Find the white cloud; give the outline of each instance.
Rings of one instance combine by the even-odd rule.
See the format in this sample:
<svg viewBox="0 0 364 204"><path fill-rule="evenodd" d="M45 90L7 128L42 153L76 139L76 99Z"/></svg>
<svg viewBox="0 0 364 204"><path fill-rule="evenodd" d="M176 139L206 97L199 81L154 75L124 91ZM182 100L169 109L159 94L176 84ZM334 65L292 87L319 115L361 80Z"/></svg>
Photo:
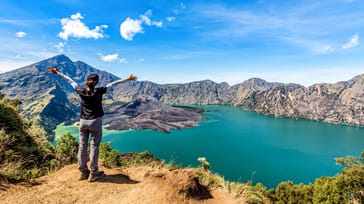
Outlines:
<svg viewBox="0 0 364 204"><path fill-rule="evenodd" d="M65 43L61 42L58 43L53 46L56 47L58 52L59 53L63 53L64 51L64 49Z"/></svg>
<svg viewBox="0 0 364 204"><path fill-rule="evenodd" d="M161 21L156 21L158 22L153 22L152 26L153 25L157 27L162 27L163 26L163 22Z"/></svg>
<svg viewBox="0 0 364 204"><path fill-rule="evenodd" d="M152 12L153 11L149 10L144 13L145 14L140 15L139 19L132 19L128 16L120 25L120 33L122 37L126 40L131 41L135 35L139 33L143 33L143 24L149 26L162 27L164 22L160 21L154 21L149 18L152 16Z"/></svg>
<svg viewBox="0 0 364 204"><path fill-rule="evenodd" d="M151 26L161 27L163 26L163 22L161 21L153 21L149 18L152 16L152 10L149 10L144 13L145 14L140 15L140 20L144 22L146 25Z"/></svg>
<svg viewBox="0 0 364 204"><path fill-rule="evenodd" d="M140 15L140 20L144 22L146 25L151 26L152 24L152 22L149 17L152 15L152 12L153 11L149 10L144 13L145 14Z"/></svg>
<svg viewBox="0 0 364 204"><path fill-rule="evenodd" d="M356 34L354 35L350 38L348 42L342 45L342 49L347 49L357 46L359 43L359 36L360 35Z"/></svg>
<svg viewBox="0 0 364 204"><path fill-rule="evenodd" d="M144 62L146 60L144 58L140 58L139 61L140 62Z"/></svg>
<svg viewBox="0 0 364 204"><path fill-rule="evenodd" d="M121 22L120 29L120 33L122 37L126 40L127 40L131 41L133 38L135 34L139 33L143 33L143 29L141 25L143 21L130 19L129 16L122 24Z"/></svg>
<svg viewBox="0 0 364 204"><path fill-rule="evenodd" d="M171 16L169 17L168 17L165 19L169 22L171 22L175 20L175 17Z"/></svg>
<svg viewBox="0 0 364 204"><path fill-rule="evenodd" d="M16 36L20 38L21 38L25 37L27 33L23 32L24 31L20 31L16 33Z"/></svg>
<svg viewBox="0 0 364 204"><path fill-rule="evenodd" d="M97 55L99 55L102 61L106 62L110 62L115 61L118 59L118 54L116 53L114 54L104 55L100 53L97 53Z"/></svg>
<svg viewBox="0 0 364 204"><path fill-rule="evenodd" d="M128 64L128 60L127 62L126 58L121 58L119 61L119 62L124 64Z"/></svg>
<svg viewBox="0 0 364 204"><path fill-rule="evenodd" d="M58 34L59 37L67 41L69 37L79 38L90 38L97 39L105 37L103 33L103 28L107 28L109 26L105 25L95 26L95 28L91 30L80 20L84 18L83 17L80 13L76 13L69 18L65 18L61 19L61 22L63 31Z"/></svg>
<svg viewBox="0 0 364 204"><path fill-rule="evenodd" d="M22 56L19 54L18 54L14 57L17 59L21 58Z"/></svg>

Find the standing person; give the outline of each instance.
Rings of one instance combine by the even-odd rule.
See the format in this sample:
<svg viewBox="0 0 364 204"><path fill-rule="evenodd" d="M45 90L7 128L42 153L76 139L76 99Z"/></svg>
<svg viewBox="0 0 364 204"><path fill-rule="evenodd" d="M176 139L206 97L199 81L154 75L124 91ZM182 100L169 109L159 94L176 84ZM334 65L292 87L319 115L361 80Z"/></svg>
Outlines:
<svg viewBox="0 0 364 204"><path fill-rule="evenodd" d="M81 109L79 131L79 140L78 161L79 169L81 173L79 180L85 180L89 178L89 182L93 182L104 177L105 175L103 171L99 171L98 166L99 147L102 137L102 117L104 114L102 106L102 95L106 93L107 89L115 85L138 79L131 74L127 79L121 79L108 84L106 86L95 88L99 81L99 75L92 73L88 75L85 82L86 88L80 87L74 80L60 72L57 68L48 68L48 72L56 74L70 83L71 85L79 95L81 99ZM91 134L90 159L90 171L87 166L87 150L89 137Z"/></svg>

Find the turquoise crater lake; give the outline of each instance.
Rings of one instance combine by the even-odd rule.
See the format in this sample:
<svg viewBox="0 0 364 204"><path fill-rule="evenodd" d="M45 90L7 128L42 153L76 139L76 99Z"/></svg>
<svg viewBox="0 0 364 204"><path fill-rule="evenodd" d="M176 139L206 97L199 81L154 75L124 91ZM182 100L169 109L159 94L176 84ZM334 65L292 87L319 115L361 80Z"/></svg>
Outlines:
<svg viewBox="0 0 364 204"><path fill-rule="evenodd" d="M228 106L215 105L196 106L205 109L203 115L207 118L196 127L173 131L169 134L148 130L116 131L104 131L103 142L111 142L111 146L121 152L138 152L147 150L156 156L167 161L173 160L178 164L185 166L198 166L197 157L206 157L211 166L212 171L220 174L228 180L245 182L252 179L254 183L261 182L268 187L275 187L280 181L291 180L297 183L305 183L314 182L315 178L323 176L332 176L341 171L341 167L336 165L334 158L348 155L359 156L364 149L364 128L340 125L335 125L312 121L270 117ZM67 132L78 135L77 127L59 125L55 131L57 137Z"/></svg>

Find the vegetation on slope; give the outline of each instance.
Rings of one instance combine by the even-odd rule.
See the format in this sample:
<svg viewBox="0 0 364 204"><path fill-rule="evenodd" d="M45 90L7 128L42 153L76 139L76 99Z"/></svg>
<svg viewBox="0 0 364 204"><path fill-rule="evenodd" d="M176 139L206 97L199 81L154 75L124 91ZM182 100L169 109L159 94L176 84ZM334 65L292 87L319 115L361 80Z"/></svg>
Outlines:
<svg viewBox="0 0 364 204"><path fill-rule="evenodd" d="M42 175L51 169L51 162L54 157L53 153L54 149L52 145L47 140L45 131L39 127L35 125L30 121L25 121L19 114L17 108L14 103L14 101L6 100L1 99L0 102L0 175L8 179L13 181L27 179Z"/></svg>
<svg viewBox="0 0 364 204"><path fill-rule="evenodd" d="M335 159L338 164L346 165L341 174L331 177L322 177L317 179L313 184L303 185L304 184L295 185L290 181L280 183L276 188L266 192L266 194L270 199L276 203L348 203L364 203L364 150L359 159L353 157L339 158Z"/></svg>
<svg viewBox="0 0 364 204"><path fill-rule="evenodd" d="M295 184L291 181L282 182L274 189L267 189L263 184L259 183L254 186L249 180L247 183L242 183L226 181L224 178L217 174L209 171L209 163L203 158L198 158L201 164L200 168L194 169L198 175L199 183L209 189L218 188L222 188L226 191L232 193L236 196L244 196L249 203L305 203L303 204L312 203L364 203L364 150L360 158L356 159L355 157L337 158L336 162L345 166L342 172L332 177L323 177L319 178L312 184ZM144 165L156 167L163 165L163 163L148 152L136 153L129 153L119 154L116 150L112 150L109 143L102 143L100 150L100 157L106 166L117 168L127 166L139 166ZM164 164L164 166L172 169L179 168L172 164Z"/></svg>

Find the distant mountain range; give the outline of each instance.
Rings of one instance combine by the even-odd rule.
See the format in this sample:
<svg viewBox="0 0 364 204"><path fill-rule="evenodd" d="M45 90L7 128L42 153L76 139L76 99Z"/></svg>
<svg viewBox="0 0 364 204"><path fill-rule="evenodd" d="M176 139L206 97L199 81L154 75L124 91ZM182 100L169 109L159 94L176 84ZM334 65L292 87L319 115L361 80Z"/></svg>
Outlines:
<svg viewBox="0 0 364 204"><path fill-rule="evenodd" d="M364 73L350 80L333 84L317 84L307 87L296 84L272 83L262 79L254 78L247 80L242 83L230 86L226 83L216 83L210 80L199 81L182 84L159 84L148 81L139 81L122 84L112 89L105 97L104 102L106 111L114 111L119 104L132 101L143 95L153 97L166 104L225 104L267 115L315 120L338 124L347 124L359 126L364 126ZM9 98L18 98L22 100L21 110L25 116L36 119L49 133L60 123L74 118L79 109L79 100L69 84L55 75L46 73L46 68L50 66L56 66L64 73L80 84L83 84L87 74L92 72L100 74L100 86L120 78L107 72L99 70L80 61L72 62L66 55L57 55L57 56L8 72L0 74L0 84L3 88L2 92Z"/></svg>

